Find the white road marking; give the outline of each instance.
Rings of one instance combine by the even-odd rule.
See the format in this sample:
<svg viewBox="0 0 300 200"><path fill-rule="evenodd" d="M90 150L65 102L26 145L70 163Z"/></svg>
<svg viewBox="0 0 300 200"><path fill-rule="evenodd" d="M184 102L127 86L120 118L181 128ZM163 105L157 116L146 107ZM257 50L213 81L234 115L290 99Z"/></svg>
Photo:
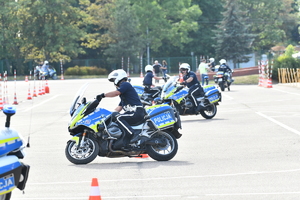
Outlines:
<svg viewBox="0 0 300 200"><path fill-rule="evenodd" d="M256 112L257 114L271 121L284 128L296 134L300 135L300 132L280 122L272 118L270 118L270 117L259 112Z"/></svg>
<svg viewBox="0 0 300 200"><path fill-rule="evenodd" d="M24 110L22 110L22 112L26 112L34 108L44 104L48 102L49 101L50 101L55 98L61 95L57 95L55 96L54 96L36 105L31 107Z"/></svg>

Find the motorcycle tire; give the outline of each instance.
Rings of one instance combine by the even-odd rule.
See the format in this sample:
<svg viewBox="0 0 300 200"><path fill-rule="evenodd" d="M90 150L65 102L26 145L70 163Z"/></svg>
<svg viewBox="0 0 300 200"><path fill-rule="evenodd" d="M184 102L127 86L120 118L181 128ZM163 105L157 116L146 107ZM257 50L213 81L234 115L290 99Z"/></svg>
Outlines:
<svg viewBox="0 0 300 200"><path fill-rule="evenodd" d="M71 163L78 164L87 164L93 161L97 156L99 152L99 145L96 139L91 135L87 136L89 137L85 137L85 139L83 147L78 149L75 141L68 141L67 145L65 149L65 154L67 158Z"/></svg>
<svg viewBox="0 0 300 200"><path fill-rule="evenodd" d="M217 112L217 108L215 104L210 104L204 108L206 109L204 110L200 110L200 114L205 118L207 119L211 119L215 116Z"/></svg>
<svg viewBox="0 0 300 200"><path fill-rule="evenodd" d="M153 136L158 138L166 140L167 144L168 145L163 146L159 145L153 145L147 144L146 147L147 154L153 159L159 161L167 161L172 159L176 154L178 150L178 144L176 138L170 133L166 131L159 131L158 133Z"/></svg>
<svg viewBox="0 0 300 200"><path fill-rule="evenodd" d="M1 195L0 196L0 200L10 200L11 198L11 192Z"/></svg>
<svg viewBox="0 0 300 200"><path fill-rule="evenodd" d="M219 86L222 92L223 91L225 90L225 87L224 82L220 82L219 85Z"/></svg>

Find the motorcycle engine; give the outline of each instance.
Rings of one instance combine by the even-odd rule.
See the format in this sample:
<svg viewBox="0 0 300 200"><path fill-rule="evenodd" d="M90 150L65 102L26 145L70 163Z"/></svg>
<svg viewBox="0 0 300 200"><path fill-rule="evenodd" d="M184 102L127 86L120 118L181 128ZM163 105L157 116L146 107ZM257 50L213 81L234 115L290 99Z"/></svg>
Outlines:
<svg viewBox="0 0 300 200"><path fill-rule="evenodd" d="M119 138L121 137L122 133L122 131L121 131L116 123L112 122L108 127L108 129L107 127L109 133L112 137Z"/></svg>
<svg viewBox="0 0 300 200"><path fill-rule="evenodd" d="M192 102L188 99L187 99L185 103L185 107L188 108L192 108L193 106Z"/></svg>

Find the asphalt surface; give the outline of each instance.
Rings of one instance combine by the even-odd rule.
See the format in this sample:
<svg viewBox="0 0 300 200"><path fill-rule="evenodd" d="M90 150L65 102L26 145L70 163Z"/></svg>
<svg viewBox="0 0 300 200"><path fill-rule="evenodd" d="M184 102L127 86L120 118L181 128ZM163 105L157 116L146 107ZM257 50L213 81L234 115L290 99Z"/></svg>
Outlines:
<svg viewBox="0 0 300 200"><path fill-rule="evenodd" d="M258 87L257 85L232 85L231 90L222 92L223 99L218 108L216 116L210 120L204 119L201 115L195 116L182 116L182 137L178 140L179 148L177 155L170 161L164 162L159 162L149 158L109 158L97 157L92 163L85 165L74 165L66 159L64 151L67 141L71 138L67 130L68 123L70 116L68 112L72 101L78 89L86 82L90 82L90 86L86 92L87 98L94 98L97 94L114 90L114 86L105 79L93 79L89 80L52 80L48 81L50 93L28 99L28 82L22 81L8 83L7 98L13 103L15 90L17 99L17 113L11 118L11 127L21 133L27 141L30 136L30 148L26 148L27 156L23 161L31 166L28 182L24 193L15 188L11 200L81 200L89 198L92 178L97 178L102 199L173 199L230 200L281 200L300 199L300 92L300 88L292 85L275 85L271 88ZM119 98L104 98L99 106L111 110L117 106ZM132 78L132 84L142 84L142 78ZM4 127L5 115L1 114L0 118ZM30 88L34 88L32 80ZM36 87L38 91L38 81Z"/></svg>

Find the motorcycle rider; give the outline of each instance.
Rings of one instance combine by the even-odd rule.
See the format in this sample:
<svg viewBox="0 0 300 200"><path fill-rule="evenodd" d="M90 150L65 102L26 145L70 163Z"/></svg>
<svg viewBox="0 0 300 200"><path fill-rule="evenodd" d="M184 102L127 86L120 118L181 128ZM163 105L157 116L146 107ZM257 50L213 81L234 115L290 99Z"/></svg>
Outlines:
<svg viewBox="0 0 300 200"><path fill-rule="evenodd" d="M140 137L139 134L135 134L133 129L130 125L144 118L147 114L143 107L141 102L136 91L128 81L127 83L127 73L122 69L118 69L111 72L108 76L108 81L113 82L117 89L113 91L106 93L101 94L96 96L96 99L100 101L102 98L109 97L114 97L119 96L121 100L117 107L116 106L115 110L118 114L114 117L116 117L116 122L119 126L124 128L125 131L131 135L130 143L133 143L139 140ZM118 113L122 110L126 111L124 113L120 114Z"/></svg>
<svg viewBox="0 0 300 200"><path fill-rule="evenodd" d="M153 75L153 66L149 65L147 65L146 64L145 69L146 74L143 81L143 85L145 86L144 90L146 93L150 93L153 99L160 91L159 88L155 87L152 87L152 79L159 80L164 79L166 83L166 78L161 77L157 77Z"/></svg>
<svg viewBox="0 0 300 200"><path fill-rule="evenodd" d="M41 72L42 72L45 79L48 79L49 71L49 63L46 59L44 62L44 63L41 68Z"/></svg>
<svg viewBox="0 0 300 200"><path fill-rule="evenodd" d="M218 71L222 71L224 72L225 80L229 82L230 84L231 80L231 74L232 70L230 68L226 63L226 60L224 59L222 59L218 62L220 62L220 67L219 65Z"/></svg>
<svg viewBox="0 0 300 200"><path fill-rule="evenodd" d="M210 68L210 70L214 72L215 70L215 59L213 58L209 58L209 62L208 65Z"/></svg>
<svg viewBox="0 0 300 200"><path fill-rule="evenodd" d="M189 94L196 109L196 113L198 113L201 109L204 106L202 101L200 100L204 99L204 91L197 78L196 74L192 71L190 71L190 65L187 63L182 63L179 69L180 71L183 75L183 80L185 80L181 83L179 84L184 85L186 85L189 89ZM198 97L198 102L197 100Z"/></svg>

